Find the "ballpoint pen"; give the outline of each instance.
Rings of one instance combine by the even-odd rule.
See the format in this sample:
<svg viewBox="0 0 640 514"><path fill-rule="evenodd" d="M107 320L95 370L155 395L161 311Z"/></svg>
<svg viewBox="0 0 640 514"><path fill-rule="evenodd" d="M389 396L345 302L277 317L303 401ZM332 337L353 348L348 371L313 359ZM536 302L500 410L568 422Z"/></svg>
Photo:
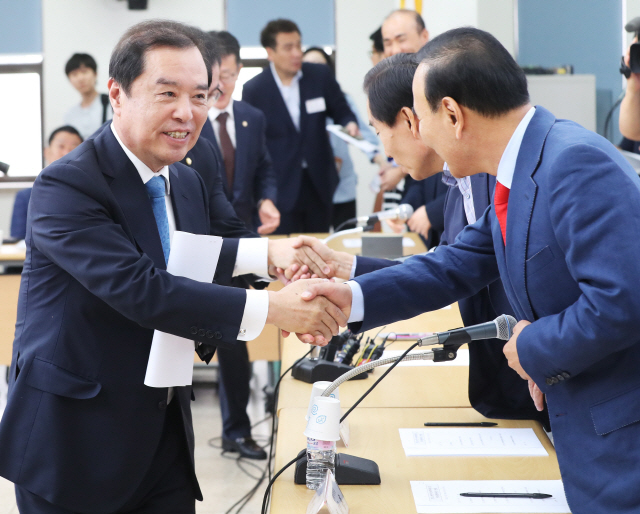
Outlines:
<svg viewBox="0 0 640 514"><path fill-rule="evenodd" d="M460 496L467 497L484 497L507 498L521 498L538 499L542 499L551 498L553 495L542 493L460 493Z"/></svg>

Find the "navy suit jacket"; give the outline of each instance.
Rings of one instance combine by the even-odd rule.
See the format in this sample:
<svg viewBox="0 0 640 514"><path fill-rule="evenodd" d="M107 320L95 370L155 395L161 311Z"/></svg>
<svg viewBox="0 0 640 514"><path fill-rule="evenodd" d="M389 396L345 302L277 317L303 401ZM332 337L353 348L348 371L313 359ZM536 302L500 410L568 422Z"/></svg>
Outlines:
<svg viewBox="0 0 640 514"><path fill-rule="evenodd" d="M261 73L243 85L243 100L262 111L266 118L266 130L267 146L272 159L277 178L278 190L278 209L283 213L291 212L300 198L302 179L302 162L306 161L310 178L319 196L326 205L331 205L334 191L339 180L334 158L326 128L326 118L331 117L337 124L344 125L357 121L329 68L325 65L302 63L302 76L299 82L300 96L300 131L296 129L279 90L269 66L265 67ZM327 106L323 112L307 113L306 101L322 98Z"/></svg>
<svg viewBox="0 0 640 514"><path fill-rule="evenodd" d="M105 130L44 170L34 182L26 236L27 252L20 291L7 406L0 424L0 475L55 504L72 511L115 512L139 486L159 445L166 412L167 388L150 388L143 384L154 329L187 338L232 345L236 341L247 295L243 290L187 280L167 273L162 248L149 198L137 171L109 130ZM197 234L210 234L209 194L202 179L190 168L179 163L170 166L171 193L177 229ZM190 409L191 387L176 387L176 398L182 411L189 453L193 460L193 433ZM222 256L217 266L230 276L236 256Z"/></svg>
<svg viewBox="0 0 640 514"><path fill-rule="evenodd" d="M640 469L640 351L637 321L640 317L640 240L634 236L640 232L640 180L623 156L607 140L571 122L557 119L545 109L538 106L521 143L509 199L505 247L493 205L477 223L466 227L453 245L438 248L437 252L409 259L403 264L357 278L365 297L365 322L353 325L352 329L368 329L432 310L472 295L500 277L517 319L533 322L517 338L518 353L523 368L545 394L564 486L572 512L596 514L634 512L640 504L640 492L636 478Z"/></svg>
<svg viewBox="0 0 640 514"><path fill-rule="evenodd" d="M255 230L259 222L257 211L257 205L260 200L269 199L277 204L277 183L276 176L266 144L266 122L263 112L244 102L234 100L233 105L236 142L235 163L233 188L229 189L223 164L220 169L224 190L236 213L250 229ZM210 120L206 120L201 136L211 141L221 159L221 152Z"/></svg>
<svg viewBox="0 0 640 514"><path fill-rule="evenodd" d="M16 194L12 211L12 216L11 220L10 233L11 238L18 239L25 239L26 231L26 224L28 207L31 194L31 187L17 192Z"/></svg>

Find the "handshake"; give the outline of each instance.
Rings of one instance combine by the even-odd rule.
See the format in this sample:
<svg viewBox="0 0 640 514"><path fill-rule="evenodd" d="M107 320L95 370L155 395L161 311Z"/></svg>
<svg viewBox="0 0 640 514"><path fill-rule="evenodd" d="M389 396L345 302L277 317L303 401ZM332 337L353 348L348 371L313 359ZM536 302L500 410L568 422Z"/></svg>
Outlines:
<svg viewBox="0 0 640 514"><path fill-rule="evenodd" d="M300 236L296 238L269 241L269 273L282 281L286 287L279 291L269 291L269 307L266 323L272 324L280 328L285 337L293 331L302 342L322 346L328 343L332 336L338 334L339 328L346 326L351 310L351 289L348 285L334 282L328 279L338 278L346 280L350 278L354 257L346 252L339 252L332 250L315 238L308 236Z"/></svg>

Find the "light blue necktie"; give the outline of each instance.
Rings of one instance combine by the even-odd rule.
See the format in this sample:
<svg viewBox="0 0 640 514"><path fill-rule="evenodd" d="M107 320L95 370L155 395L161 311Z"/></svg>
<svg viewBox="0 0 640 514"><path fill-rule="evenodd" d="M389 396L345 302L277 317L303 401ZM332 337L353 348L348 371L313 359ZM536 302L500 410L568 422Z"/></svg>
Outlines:
<svg viewBox="0 0 640 514"><path fill-rule="evenodd" d="M152 209L155 217L161 241L166 264L168 261L170 250L170 236L168 219L165 201L165 180L163 176L155 176L145 184L152 205Z"/></svg>

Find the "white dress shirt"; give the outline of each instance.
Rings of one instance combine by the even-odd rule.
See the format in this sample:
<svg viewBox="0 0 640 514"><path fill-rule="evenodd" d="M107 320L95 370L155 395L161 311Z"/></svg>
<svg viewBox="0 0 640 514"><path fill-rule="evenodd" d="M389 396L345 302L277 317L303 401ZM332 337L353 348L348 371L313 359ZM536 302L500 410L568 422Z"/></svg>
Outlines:
<svg viewBox="0 0 640 514"><path fill-rule="evenodd" d="M220 123L216 118L223 112L227 112L229 115L226 122L226 128L233 146L236 149L236 137L235 122L233 108L233 98L231 98L228 105L222 110L215 107L216 106L210 108L208 114L209 119L212 123L216 139L218 143L219 147L221 147L219 134L220 130Z"/></svg>
<svg viewBox="0 0 640 514"><path fill-rule="evenodd" d="M467 220L467 224L472 224L476 222L476 217L473 196L471 181L469 176L458 178L452 176L446 161L443 167L443 182L450 187L458 187L463 199L463 205L465 212L465 216Z"/></svg>
<svg viewBox="0 0 640 514"><path fill-rule="evenodd" d="M233 276L237 276L251 273L261 276L268 277L268 238L241 238L239 242ZM263 330L268 313L269 302L268 291L246 290L246 300L245 307L238 337L239 340L249 341L258 337ZM158 172L154 172L147 166L124 145L119 137L113 124L111 124L111 130L124 151L136 168L144 184L159 174L164 177L166 186L165 201L171 241L176 228L175 219L170 194L169 166L164 167Z"/></svg>
<svg viewBox="0 0 640 514"><path fill-rule="evenodd" d="M300 128L300 95L299 82L303 74L301 70L295 75L288 86L283 85L272 61L270 64L270 68L277 86L288 110L295 127L299 132Z"/></svg>
<svg viewBox="0 0 640 514"><path fill-rule="evenodd" d="M499 164L497 174L497 180L506 187L510 189L516 165L517 159L525 132L535 112L535 107L531 107L530 109L518 125L504 151ZM350 315L348 321L350 323L363 321L364 317L364 299L362 289L358 283L351 280L345 283L352 289L352 302Z"/></svg>

